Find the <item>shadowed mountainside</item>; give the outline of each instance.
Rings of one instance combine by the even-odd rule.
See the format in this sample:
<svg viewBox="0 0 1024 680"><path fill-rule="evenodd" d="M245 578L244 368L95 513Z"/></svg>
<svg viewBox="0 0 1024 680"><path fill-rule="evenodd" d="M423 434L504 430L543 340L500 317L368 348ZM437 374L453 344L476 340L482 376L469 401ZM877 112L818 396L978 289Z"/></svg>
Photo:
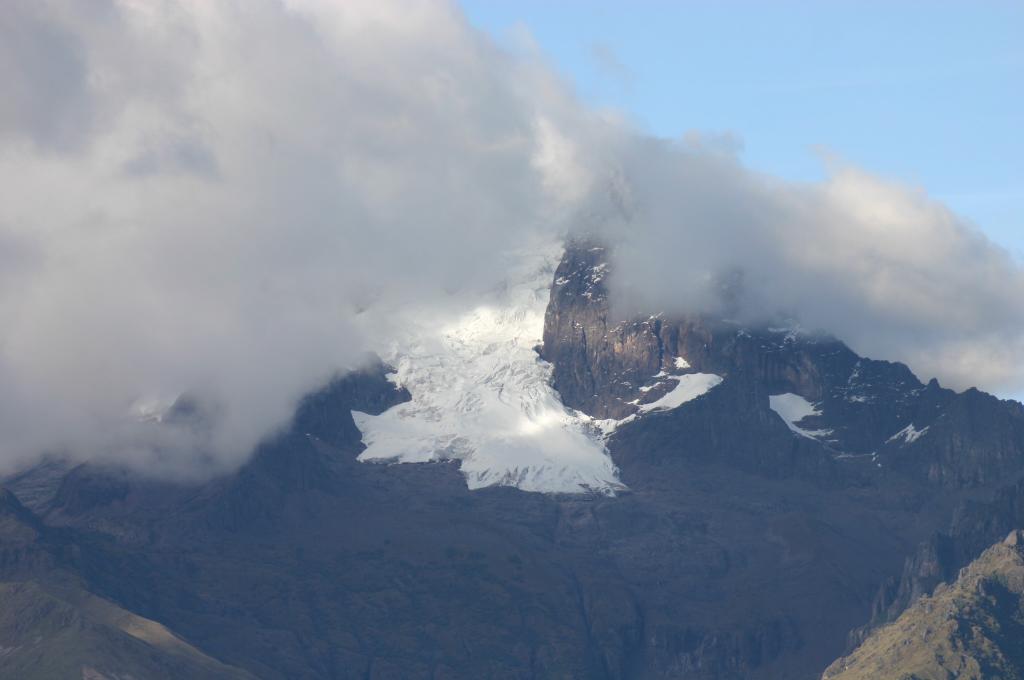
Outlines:
<svg viewBox="0 0 1024 680"><path fill-rule="evenodd" d="M606 444L628 490L618 495L539 495L496 486L469 492L456 463L366 464L355 461L363 445L350 410L378 413L409 397L385 379L387 368L379 363L334 381L300 403L292 426L262 444L241 471L198 487L145 480L118 469L47 463L5 481L33 512L24 525L60 537L63 565L94 596L165 627L207 656L261 678L692 678L699 680L814 678L846 649L848 634L884 611L891 620L949 573L903 588L900 574L921 545L953 526L976 527L991 507L1003 509L991 532L1010 519L1012 486L1024 471L1024 416L1020 406L973 391L960 394L918 381L903 365L863 359L835 339L784 329L754 329L707 318L611 320L604 279L610 265L601 246L577 241L566 250L552 289L542 351L565 403L599 419L618 419ZM644 412L640 407L662 398L694 371L721 376L721 383L677 408ZM797 421L785 420L776 409L778 395L790 395L813 410ZM995 538L980 546L965 540L950 565L975 558ZM4 535L0 555L21 549ZM0 655L0 677L17 677Z"/></svg>

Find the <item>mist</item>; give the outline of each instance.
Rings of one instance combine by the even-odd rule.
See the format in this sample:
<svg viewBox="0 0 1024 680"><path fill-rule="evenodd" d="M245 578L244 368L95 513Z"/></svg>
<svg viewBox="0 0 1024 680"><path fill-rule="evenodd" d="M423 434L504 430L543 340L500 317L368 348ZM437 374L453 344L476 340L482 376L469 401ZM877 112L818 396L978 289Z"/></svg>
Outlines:
<svg viewBox="0 0 1024 680"><path fill-rule="evenodd" d="M0 221L0 467L10 471L45 454L124 463L153 474L197 478L228 470L244 461L255 444L288 421L297 399L379 346L407 309L456 314L455 304L501 283L501 254L535 237L557 238L576 229L597 233L617 246L613 290L620 314L724 312L754 321L782 314L834 333L865 354L907 361L919 374L956 385L1015 390L1022 385L1024 273L1008 255L920 189L904 187L837 163L823 184L792 184L745 169L734 147L698 136L685 140L650 139L611 112L588 109L528 41L504 49L468 24L456 5L441 2L147 1L48 2L13 0L0 16L0 180L5 188ZM205 427L182 427L160 416L184 393L205 409ZM718 292L723 275L741 282L726 311Z"/></svg>

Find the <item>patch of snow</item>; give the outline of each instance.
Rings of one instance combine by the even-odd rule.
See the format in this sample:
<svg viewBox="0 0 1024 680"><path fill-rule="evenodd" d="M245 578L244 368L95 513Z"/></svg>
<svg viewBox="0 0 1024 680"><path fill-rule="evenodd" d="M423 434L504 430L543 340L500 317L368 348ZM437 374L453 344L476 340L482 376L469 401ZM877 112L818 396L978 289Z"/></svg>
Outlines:
<svg viewBox="0 0 1024 680"><path fill-rule="evenodd" d="M678 381L675 387L659 399L653 402L639 405L640 412L645 413L657 411L674 409L704 394L722 382L722 378L716 374L694 373L671 377Z"/></svg>
<svg viewBox="0 0 1024 680"><path fill-rule="evenodd" d="M688 369L692 367L685 358L677 356L674 360L674 366L678 369Z"/></svg>
<svg viewBox="0 0 1024 680"><path fill-rule="evenodd" d="M860 377L861 366L863 361L859 359L856 363L853 370L848 378L847 384L851 385L858 381Z"/></svg>
<svg viewBox="0 0 1024 680"><path fill-rule="evenodd" d="M134 420L141 423L154 423L159 424L163 422L170 412L174 404L177 397L173 398L155 398L142 399L138 400L130 406L130 413Z"/></svg>
<svg viewBox="0 0 1024 680"><path fill-rule="evenodd" d="M907 426L889 438L886 442L891 442L902 438L907 445L915 441L928 431L930 426L927 426L920 430L917 430L912 423Z"/></svg>
<svg viewBox="0 0 1024 680"><path fill-rule="evenodd" d="M781 417L789 429L798 435L812 439L832 434L832 429L812 430L802 428L797 424L808 417L821 415L821 411L814 405L799 395L791 393L784 394L774 395L769 396L770 408Z"/></svg>
<svg viewBox="0 0 1024 680"><path fill-rule="evenodd" d="M639 398L626 403L638 406L638 412L621 419L592 419L588 422L603 438L607 438L621 426L634 421L639 417L647 413L664 411L676 408L704 394L722 382L722 378L716 375L699 373L674 376L669 376L663 371L653 377L666 377L677 382L675 387L656 401L646 404L639 404ZM639 388L641 392L647 392L667 381L662 380L652 385Z"/></svg>
<svg viewBox="0 0 1024 680"><path fill-rule="evenodd" d="M526 491L553 493L613 492L624 489L593 419L565 407L550 383L552 367L539 358L533 348L540 343L553 273L562 253L561 245L551 243L510 255L507 284L466 305L468 309L453 319L420 316L404 322L403 334L382 357L397 370L390 378L410 392L412 399L377 416L352 412L367 448L358 456L360 461L409 463L456 459L470 489L499 485L513 486Z"/></svg>

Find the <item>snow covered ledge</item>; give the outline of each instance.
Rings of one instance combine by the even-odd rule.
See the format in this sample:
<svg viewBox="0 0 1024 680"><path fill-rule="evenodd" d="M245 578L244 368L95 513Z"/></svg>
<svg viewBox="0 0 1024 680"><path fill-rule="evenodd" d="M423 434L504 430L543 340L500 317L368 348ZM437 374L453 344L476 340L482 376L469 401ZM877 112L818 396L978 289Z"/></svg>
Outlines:
<svg viewBox="0 0 1024 680"><path fill-rule="evenodd" d="M769 404L771 409L780 416L790 430L797 435L811 439L815 439L830 435L833 431L829 429L810 430L799 425L805 418L818 416L822 414L818 407L799 395L790 393L769 396Z"/></svg>

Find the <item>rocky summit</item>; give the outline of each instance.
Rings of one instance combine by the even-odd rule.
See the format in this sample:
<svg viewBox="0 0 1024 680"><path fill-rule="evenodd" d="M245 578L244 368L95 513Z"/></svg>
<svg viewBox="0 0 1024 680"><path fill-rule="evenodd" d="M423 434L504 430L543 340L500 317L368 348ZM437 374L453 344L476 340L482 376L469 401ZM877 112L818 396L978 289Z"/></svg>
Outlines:
<svg viewBox="0 0 1024 680"><path fill-rule="evenodd" d="M599 241L573 240L549 269L535 269L437 345L376 361L335 379L301 401L290 426L263 442L240 470L201 484L151 480L118 468L52 460L5 478L0 517L0 678L539 678L761 680L865 677L1020 677L1020 546L996 544L1024 523L1024 407L974 390L959 393L919 379L904 365L860 357L840 340L788 324L745 324L711 316L616 318L607 287L615 261ZM492 421L522 438L543 424L543 440L526 475L489 454L512 441ZM462 440L430 410L451 401L475 416L474 437ZM575 447L552 447L547 440L567 433ZM41 675L27 673L33 659L49 659ZM546 273L541 297L531 280L538 270ZM513 328L515 341L502 341L494 328ZM543 409L530 409L530 395L543 400ZM397 448L424 445L408 457ZM484 362L467 351L492 352ZM500 304L521 305L503 315Z"/></svg>

